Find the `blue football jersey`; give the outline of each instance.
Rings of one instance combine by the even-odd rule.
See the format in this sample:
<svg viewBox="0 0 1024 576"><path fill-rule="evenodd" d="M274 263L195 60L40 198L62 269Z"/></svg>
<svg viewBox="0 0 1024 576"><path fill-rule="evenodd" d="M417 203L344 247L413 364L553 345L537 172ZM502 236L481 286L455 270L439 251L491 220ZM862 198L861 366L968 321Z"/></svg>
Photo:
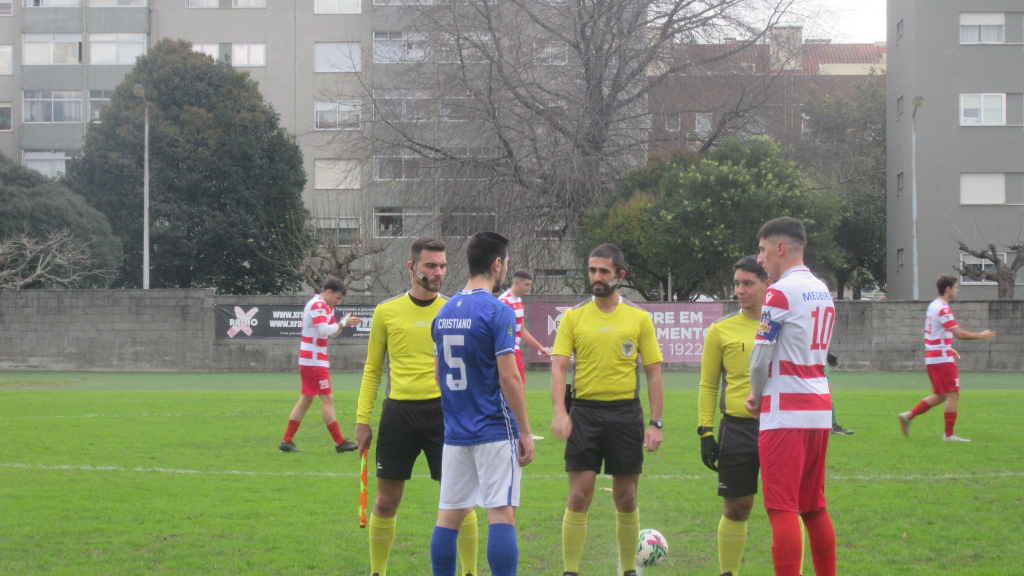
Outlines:
<svg viewBox="0 0 1024 576"><path fill-rule="evenodd" d="M516 320L513 310L484 289L457 292L440 310L432 325L432 335L439 368L438 372L445 426L445 444L460 446L481 444L519 438L518 427L501 391L497 362L497 356L514 353Z"/></svg>

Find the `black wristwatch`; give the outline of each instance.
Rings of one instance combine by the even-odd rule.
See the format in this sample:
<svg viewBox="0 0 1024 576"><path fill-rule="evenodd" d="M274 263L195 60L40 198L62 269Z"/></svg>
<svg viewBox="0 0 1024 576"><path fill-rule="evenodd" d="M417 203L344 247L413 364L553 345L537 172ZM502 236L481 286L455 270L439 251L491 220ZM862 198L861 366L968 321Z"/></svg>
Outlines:
<svg viewBox="0 0 1024 576"><path fill-rule="evenodd" d="M700 425L702 426L698 426L697 430L697 434L700 436L704 436L704 435L709 433L713 433L713 426L709 427L707 427Z"/></svg>
<svg viewBox="0 0 1024 576"><path fill-rule="evenodd" d="M663 428L663 421L659 419L652 419L648 425L653 426L659 429L659 430Z"/></svg>

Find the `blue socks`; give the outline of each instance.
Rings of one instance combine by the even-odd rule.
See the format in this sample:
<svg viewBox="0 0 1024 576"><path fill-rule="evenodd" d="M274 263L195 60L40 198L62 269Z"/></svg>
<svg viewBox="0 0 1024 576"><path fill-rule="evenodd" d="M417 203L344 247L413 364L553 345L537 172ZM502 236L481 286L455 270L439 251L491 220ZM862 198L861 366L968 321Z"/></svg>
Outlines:
<svg viewBox="0 0 1024 576"><path fill-rule="evenodd" d="M493 576L516 576L518 560L518 550L515 527L510 524L497 523L489 525L489 531L487 555L489 565Z"/></svg>
<svg viewBox="0 0 1024 576"><path fill-rule="evenodd" d="M433 576L454 576L456 572L458 530L450 529L435 525L430 546Z"/></svg>
<svg viewBox="0 0 1024 576"><path fill-rule="evenodd" d="M518 548L515 527L510 524L496 523L489 526L487 557L493 576L516 576L518 561ZM434 526L430 547L433 576L454 576L456 572L458 530Z"/></svg>

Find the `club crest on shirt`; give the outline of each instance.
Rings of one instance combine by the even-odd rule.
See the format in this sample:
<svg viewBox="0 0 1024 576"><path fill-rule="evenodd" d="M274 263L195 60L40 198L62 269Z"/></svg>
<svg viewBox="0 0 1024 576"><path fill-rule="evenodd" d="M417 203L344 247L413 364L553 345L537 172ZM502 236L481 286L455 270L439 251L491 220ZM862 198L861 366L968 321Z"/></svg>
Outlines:
<svg viewBox="0 0 1024 576"><path fill-rule="evenodd" d="M634 353L636 347L633 341L627 340L621 345L621 351L623 355L627 357L631 357Z"/></svg>
<svg viewBox="0 0 1024 576"><path fill-rule="evenodd" d="M514 327L512 326L507 326L507 331L510 336L513 336L514 334Z"/></svg>

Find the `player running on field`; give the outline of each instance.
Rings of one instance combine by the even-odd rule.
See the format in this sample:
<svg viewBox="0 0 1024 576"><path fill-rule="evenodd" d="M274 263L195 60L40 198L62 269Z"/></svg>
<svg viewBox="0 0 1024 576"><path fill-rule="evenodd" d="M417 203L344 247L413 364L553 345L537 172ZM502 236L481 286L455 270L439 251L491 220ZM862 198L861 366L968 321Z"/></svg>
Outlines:
<svg viewBox="0 0 1024 576"><path fill-rule="evenodd" d="M960 390L958 368L956 362L960 357L959 353L952 348L953 338L964 340L991 340L997 335L989 329L979 333L969 332L959 327L950 307L950 303L956 298L958 291L958 281L953 275L943 275L938 278L936 285L940 296L929 305L926 316L924 341L925 345L925 363L932 385L933 395L926 397L910 411L899 414L901 430L905 436L909 436L910 421L945 401L944 413L945 427L943 441L970 441L956 435L953 430L957 419L957 409Z"/></svg>
<svg viewBox="0 0 1024 576"><path fill-rule="evenodd" d="M499 296L499 300L513 308L516 318L515 358L522 379L525 385L525 372L521 349L521 341L525 340L528 345L546 357L551 357L551 350L541 345L524 327L524 307L522 299L532 288L532 276L525 270L516 270L513 275L513 281L511 287Z"/></svg>
<svg viewBox="0 0 1024 576"><path fill-rule="evenodd" d="M431 324L447 299L438 295L447 271L446 246L442 240L422 236L412 243L407 267L412 285L408 292L379 304L374 311L356 417L356 438L361 452L369 449L373 436L370 422L386 361L389 367L389 381L380 419L376 455L377 492L372 512L368 522L371 574L385 576L391 547L395 538L396 514L403 497L405 482L410 479L415 462L421 451L425 454L432 480L440 480L444 430L440 393L435 377ZM467 516L460 532L459 549L465 574L477 574L477 516L471 511Z"/></svg>
<svg viewBox="0 0 1024 576"><path fill-rule="evenodd" d="M287 429L279 448L282 452L300 452L293 441L303 418L315 397L320 396L321 416L334 441L337 453L356 450L357 444L344 439L336 420L330 383L329 362L327 351L328 338L337 336L343 328L359 325L361 319L348 315L335 322L334 307L340 304L347 290L343 282L330 275L324 282L321 292L306 303L302 316L301 342L298 363L302 385L300 398L290 414Z"/></svg>
<svg viewBox="0 0 1024 576"><path fill-rule="evenodd" d="M588 512L594 493L596 477L604 464L604 473L613 476L613 499L617 513L616 532L620 565L623 575L635 576L635 561L639 536L638 485L644 457L643 450L656 451L662 441L662 420L663 394L661 374L662 358L650 314L618 295L617 289L626 272L623 255L615 245L605 244L594 249L589 256L588 273L594 297L565 312L558 329L553 351L551 390L554 413L551 431L558 440L566 440L565 458L569 481L569 493L562 529L564 575L577 575L586 537ZM647 378L651 420L647 425L639 398L640 389L638 355L642 361ZM566 375L573 352L576 356L575 398L569 413L565 407Z"/></svg>
<svg viewBox="0 0 1024 576"><path fill-rule="evenodd" d="M747 524L758 488L759 465L758 446L759 422L745 409L744 404L750 394L750 358L758 328L764 296L769 284L768 275L753 256L746 256L734 264L734 291L741 310L714 322L706 333L701 360L701 376L698 400L699 425L697 429L701 444L701 458L706 467L718 472L718 495L723 498L723 512L718 528L718 545L721 576L738 576L747 538ZM717 443L714 434L715 400L722 413Z"/></svg>
<svg viewBox="0 0 1024 576"><path fill-rule="evenodd" d="M816 576L836 576L835 532L826 507L824 491L826 455L831 427L831 398L824 369L836 313L828 287L802 264L807 235L801 222L787 216L768 221L759 232L759 260L774 284L766 291L750 366L751 395L746 404L748 411L760 420L758 441L764 499L773 533L773 562L777 576L799 576L802 557L801 517L807 531Z"/></svg>
<svg viewBox="0 0 1024 576"><path fill-rule="evenodd" d="M437 381L441 390L445 429L439 510L430 548L434 576L455 576L458 529L475 505L486 507L489 525L487 559L493 576L515 576L518 564L518 549L515 526L515 509L519 504L522 469L533 460L534 446L527 418L524 389L515 364L514 349L515 316L512 310L492 295L506 275L508 263L507 238L492 232L480 232L471 237L466 250L470 279L466 286L444 305L434 321L432 331L437 370Z"/></svg>

